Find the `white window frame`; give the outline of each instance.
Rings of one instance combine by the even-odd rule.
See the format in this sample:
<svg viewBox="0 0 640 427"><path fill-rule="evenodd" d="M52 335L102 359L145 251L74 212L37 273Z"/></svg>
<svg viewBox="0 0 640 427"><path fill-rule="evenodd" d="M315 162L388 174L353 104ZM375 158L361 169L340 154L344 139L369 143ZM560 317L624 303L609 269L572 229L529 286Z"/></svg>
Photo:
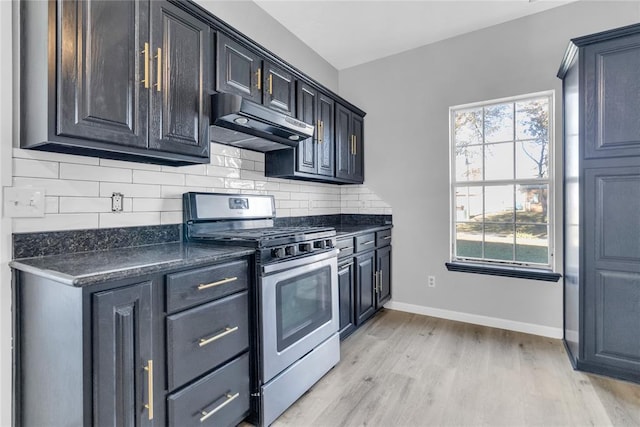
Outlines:
<svg viewBox="0 0 640 427"><path fill-rule="evenodd" d="M553 270L555 265L555 184L555 114L554 110L555 102L555 90L545 91L466 104L449 107L449 131L450 191L450 259L452 263L458 262L475 264L488 267L508 267L549 270ZM471 186L481 186L488 183L495 185L500 184L515 184L534 181L548 184L547 216L548 228L548 264L542 264L517 261L504 261L481 258L460 257L456 256L456 183L460 187L464 184L456 182L456 176L455 121L454 116L457 111L483 107L488 107L498 104L517 102L542 97L549 97L549 134L548 157L548 176L547 180L533 179L522 179L494 180L464 181ZM483 157L483 175L484 173L484 155Z"/></svg>

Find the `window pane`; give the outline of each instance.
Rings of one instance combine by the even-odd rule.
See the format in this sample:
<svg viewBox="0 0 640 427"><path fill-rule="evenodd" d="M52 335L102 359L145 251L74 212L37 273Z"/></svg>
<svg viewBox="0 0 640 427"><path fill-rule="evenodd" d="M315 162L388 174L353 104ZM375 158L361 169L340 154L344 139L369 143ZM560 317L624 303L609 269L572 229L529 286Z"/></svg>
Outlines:
<svg viewBox="0 0 640 427"><path fill-rule="evenodd" d="M496 142L513 141L514 133L514 120L513 113L514 103L508 103L506 104L499 104L491 106L485 108L485 142Z"/></svg>
<svg viewBox="0 0 640 427"><path fill-rule="evenodd" d="M485 187L485 221L490 222L514 222L514 211L513 207L514 199L514 185L504 185L502 186L489 186Z"/></svg>
<svg viewBox="0 0 640 427"><path fill-rule="evenodd" d="M513 229L513 224L485 224L485 258L500 260L512 261L513 259L514 242Z"/></svg>
<svg viewBox="0 0 640 427"><path fill-rule="evenodd" d="M545 97L516 103L516 139L548 140L549 120L549 98Z"/></svg>
<svg viewBox="0 0 640 427"><path fill-rule="evenodd" d="M482 145L477 145L475 146L462 146L456 147L456 181L475 181L482 180Z"/></svg>
<svg viewBox="0 0 640 427"><path fill-rule="evenodd" d="M456 147L472 144L482 144L483 140L483 131L482 108L459 111L454 114L454 134Z"/></svg>
<svg viewBox="0 0 640 427"><path fill-rule="evenodd" d="M456 256L461 257L465 257L482 258L482 223L458 223L456 226Z"/></svg>
<svg viewBox="0 0 640 427"><path fill-rule="evenodd" d="M548 264L548 233L546 225L516 225L516 260L523 262L544 264Z"/></svg>
<svg viewBox="0 0 640 427"><path fill-rule="evenodd" d="M467 221L476 219L482 220L482 214L483 210L482 203L482 187L456 187L456 221Z"/></svg>
<svg viewBox="0 0 640 427"><path fill-rule="evenodd" d="M539 178L548 178L548 139L541 140L525 141L516 142L516 178L520 179Z"/></svg>
<svg viewBox="0 0 640 427"><path fill-rule="evenodd" d="M513 143L502 143L500 144L493 144L485 145L485 180L500 180L513 179Z"/></svg>
<svg viewBox="0 0 640 427"><path fill-rule="evenodd" d="M544 184L538 184L534 185L516 185L516 222L536 223L543 224L547 223L548 219L548 185Z"/></svg>

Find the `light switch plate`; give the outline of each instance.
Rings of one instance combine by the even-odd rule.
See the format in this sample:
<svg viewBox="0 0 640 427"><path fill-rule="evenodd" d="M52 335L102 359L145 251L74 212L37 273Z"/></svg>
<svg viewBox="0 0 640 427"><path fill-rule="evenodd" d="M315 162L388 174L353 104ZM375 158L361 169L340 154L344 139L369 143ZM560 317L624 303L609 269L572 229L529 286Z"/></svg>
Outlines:
<svg viewBox="0 0 640 427"><path fill-rule="evenodd" d="M32 217L45 217L45 191L43 188L23 187L4 187L4 215L7 217L21 218Z"/></svg>

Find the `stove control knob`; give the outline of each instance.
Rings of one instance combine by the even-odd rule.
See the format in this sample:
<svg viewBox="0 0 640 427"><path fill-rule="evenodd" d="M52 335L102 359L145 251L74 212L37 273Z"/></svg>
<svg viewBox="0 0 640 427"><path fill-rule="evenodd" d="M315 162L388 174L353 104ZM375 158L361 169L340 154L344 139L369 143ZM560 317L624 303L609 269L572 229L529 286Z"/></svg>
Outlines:
<svg viewBox="0 0 640 427"><path fill-rule="evenodd" d="M297 254L297 250L296 246L286 246L285 249L285 254L288 256L294 256Z"/></svg>
<svg viewBox="0 0 640 427"><path fill-rule="evenodd" d="M276 258L284 258L285 256L285 249L281 247L279 248L274 248L272 251L272 255Z"/></svg>
<svg viewBox="0 0 640 427"><path fill-rule="evenodd" d="M317 249L324 249L326 244L324 240L313 241L313 247Z"/></svg>
<svg viewBox="0 0 640 427"><path fill-rule="evenodd" d="M336 245L334 245L334 241L331 239L327 239L326 242L326 248L332 248Z"/></svg>
<svg viewBox="0 0 640 427"><path fill-rule="evenodd" d="M313 248L311 243L303 243L299 245L299 247L301 252L309 252L313 251Z"/></svg>

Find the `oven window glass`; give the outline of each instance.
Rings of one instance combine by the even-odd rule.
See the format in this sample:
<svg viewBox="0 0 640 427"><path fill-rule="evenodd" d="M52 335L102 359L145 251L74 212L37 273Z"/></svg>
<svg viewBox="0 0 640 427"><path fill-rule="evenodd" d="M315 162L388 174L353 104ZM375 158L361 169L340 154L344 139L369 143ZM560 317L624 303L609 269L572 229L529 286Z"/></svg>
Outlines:
<svg viewBox="0 0 640 427"><path fill-rule="evenodd" d="M331 266L327 266L277 283L276 287L277 337L277 345L278 351L282 351L322 325L331 320L332 311L331 294Z"/></svg>

